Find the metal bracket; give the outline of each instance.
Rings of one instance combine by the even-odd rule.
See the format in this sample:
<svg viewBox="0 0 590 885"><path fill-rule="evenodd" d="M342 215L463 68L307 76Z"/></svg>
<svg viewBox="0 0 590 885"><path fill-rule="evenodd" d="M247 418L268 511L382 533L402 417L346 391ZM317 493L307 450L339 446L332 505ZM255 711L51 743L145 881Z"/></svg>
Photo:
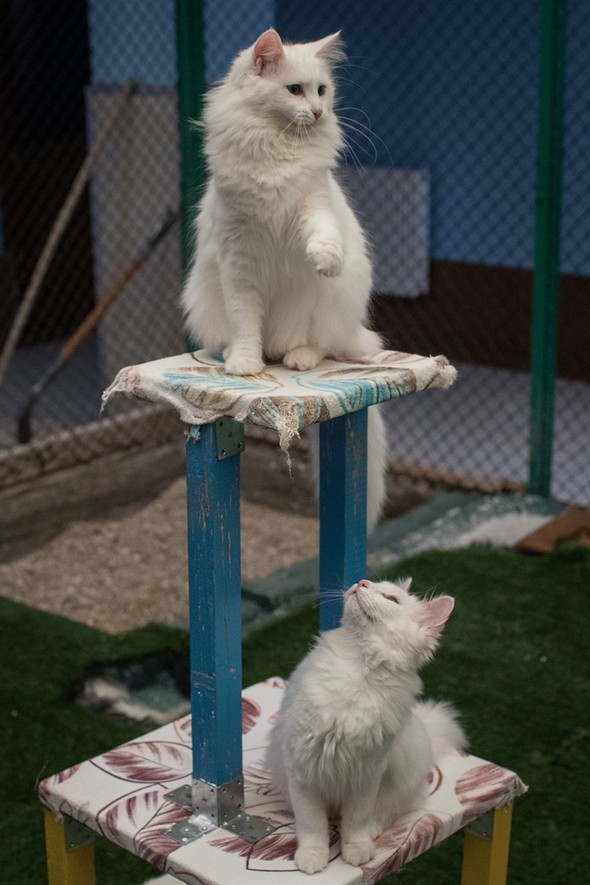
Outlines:
<svg viewBox="0 0 590 885"><path fill-rule="evenodd" d="M63 815L65 848L67 852L73 851L94 840L94 834L89 828L67 815Z"/></svg>
<svg viewBox="0 0 590 885"><path fill-rule="evenodd" d="M250 815L243 810L243 782L241 776L219 787L203 781L193 780L193 786L184 785L165 795L168 800L184 808L195 811L190 817L173 825L167 832L171 838L183 844L187 844L200 838L218 827L225 829L252 843L272 833L276 828L260 818Z"/></svg>
<svg viewBox="0 0 590 885"><path fill-rule="evenodd" d="M494 819L493 810L490 810L474 820L466 827L466 831L471 833L487 841L491 841L493 836L493 823Z"/></svg>
<svg viewBox="0 0 590 885"><path fill-rule="evenodd" d="M215 428L216 454L217 460L222 460L231 457L240 453L245 450L244 435L244 425L230 417L225 416L217 419L214 423Z"/></svg>

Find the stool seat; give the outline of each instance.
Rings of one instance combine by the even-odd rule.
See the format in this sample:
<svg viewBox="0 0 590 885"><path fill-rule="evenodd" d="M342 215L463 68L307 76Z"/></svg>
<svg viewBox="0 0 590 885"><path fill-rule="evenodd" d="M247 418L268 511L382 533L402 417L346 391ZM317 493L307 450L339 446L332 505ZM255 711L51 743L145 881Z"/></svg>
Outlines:
<svg viewBox="0 0 590 885"><path fill-rule="evenodd" d="M271 727L284 691L283 679L271 678L242 692L243 771L245 811L268 822L276 830L253 844L223 827L200 833L191 809L176 803L184 785L190 797L191 771L191 715L187 716L42 781L39 790L40 800L59 817L66 815L184 882L205 885L227 885L235 882L268 885L270 871L273 885L309 882L310 878L296 869L293 858L296 845L293 816L283 796L273 787L263 761ZM487 812L504 806L527 789L515 773L469 754L456 753L445 758L443 764L431 773L428 797L420 809L401 817L378 838L376 858L358 870L341 860L337 828L333 827L329 867L312 878L319 885L348 885L377 882Z"/></svg>
<svg viewBox="0 0 590 885"><path fill-rule="evenodd" d="M314 370L294 371L280 363L267 365L263 373L255 376L226 375L222 358L205 349L122 368L103 395L103 407L117 394L170 405L176 409L182 421L190 425L203 425L228 416L240 422L258 424L278 431L281 448L286 450L292 438L306 426L355 412L369 406L434 387L447 388L454 382L457 372L444 356L429 357L393 351L381 351L359 362L351 363L325 359Z"/></svg>

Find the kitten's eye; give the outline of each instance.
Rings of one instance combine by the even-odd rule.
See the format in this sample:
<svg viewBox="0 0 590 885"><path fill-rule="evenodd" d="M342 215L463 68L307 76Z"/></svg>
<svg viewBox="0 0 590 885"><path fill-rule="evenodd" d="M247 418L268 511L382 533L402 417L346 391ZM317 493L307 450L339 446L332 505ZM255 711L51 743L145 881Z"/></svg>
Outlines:
<svg viewBox="0 0 590 885"><path fill-rule="evenodd" d="M323 96L326 92L326 86L324 85L320 85L318 89L318 94L319 96Z"/></svg>
<svg viewBox="0 0 590 885"><path fill-rule="evenodd" d="M397 604L399 604L399 600L395 595L383 594L384 598Z"/></svg>
<svg viewBox="0 0 590 885"><path fill-rule="evenodd" d="M287 88L291 94L296 95L301 95L303 91L301 85L299 84L290 84L292 85L287 85Z"/></svg>

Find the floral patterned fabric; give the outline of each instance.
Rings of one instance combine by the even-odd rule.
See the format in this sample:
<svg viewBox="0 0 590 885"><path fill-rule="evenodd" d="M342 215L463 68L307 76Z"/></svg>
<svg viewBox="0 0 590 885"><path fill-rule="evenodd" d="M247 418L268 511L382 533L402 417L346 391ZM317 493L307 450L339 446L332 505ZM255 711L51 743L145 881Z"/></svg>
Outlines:
<svg viewBox="0 0 590 885"><path fill-rule="evenodd" d="M273 678L246 689L242 698L245 801L246 810L278 828L253 845L224 829L215 829L189 844L179 844L169 833L171 826L188 819L192 812L167 800L165 794L191 782L191 719L189 715L121 746L42 781L39 790L41 801L59 815L66 814L189 885L227 885L233 883L300 885L311 880L296 869L293 858L296 845L293 816L283 796L271 784L264 763L265 751L284 687L282 679ZM404 815L377 840L377 854L370 863L357 870L341 859L337 827L333 826L329 867L312 878L317 885L351 885L376 883L490 809L501 806L527 790L515 773L469 754L449 755L429 776L429 796L420 810Z"/></svg>
<svg viewBox="0 0 590 885"><path fill-rule="evenodd" d="M176 408L182 421L188 424L207 424L222 416L229 416L241 422L249 422L277 429L282 449L286 449L290 441L303 427L385 401L433 387L446 388L454 382L457 373L444 356L426 357L392 351L382 351L358 363L343 363L326 359L313 370L301 372L287 369L283 364L268 365L260 375L243 377L225 374L223 360L204 350L123 368L103 395L103 407L116 394L167 404Z"/></svg>

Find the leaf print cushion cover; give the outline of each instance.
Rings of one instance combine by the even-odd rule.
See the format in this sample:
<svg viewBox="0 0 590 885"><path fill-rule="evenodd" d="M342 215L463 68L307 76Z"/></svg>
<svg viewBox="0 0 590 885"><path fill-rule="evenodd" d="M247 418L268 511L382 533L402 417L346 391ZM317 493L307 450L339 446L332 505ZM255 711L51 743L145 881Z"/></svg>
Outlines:
<svg viewBox="0 0 590 885"><path fill-rule="evenodd" d="M170 827L190 817L190 811L167 800L165 794L191 781L191 716L187 716L128 743L43 780L39 789L40 800L58 815L67 814L117 844L190 885L226 885L230 882L268 883L268 873L273 872L273 881L289 885L309 880L295 868L293 857L296 848L293 816L283 797L273 788L263 762L269 734L285 686L282 679L273 678L244 690L242 707L245 799L246 809L278 828L254 845L221 828L187 844L180 844L169 835ZM325 870L313 876L318 885L347 885L377 882L486 811L504 804L527 790L516 774L472 755L456 753L442 769L431 771L429 796L423 809L403 816L377 840L377 854L370 863L358 870L343 862L339 855L339 838L336 826L332 826L330 862Z"/></svg>

